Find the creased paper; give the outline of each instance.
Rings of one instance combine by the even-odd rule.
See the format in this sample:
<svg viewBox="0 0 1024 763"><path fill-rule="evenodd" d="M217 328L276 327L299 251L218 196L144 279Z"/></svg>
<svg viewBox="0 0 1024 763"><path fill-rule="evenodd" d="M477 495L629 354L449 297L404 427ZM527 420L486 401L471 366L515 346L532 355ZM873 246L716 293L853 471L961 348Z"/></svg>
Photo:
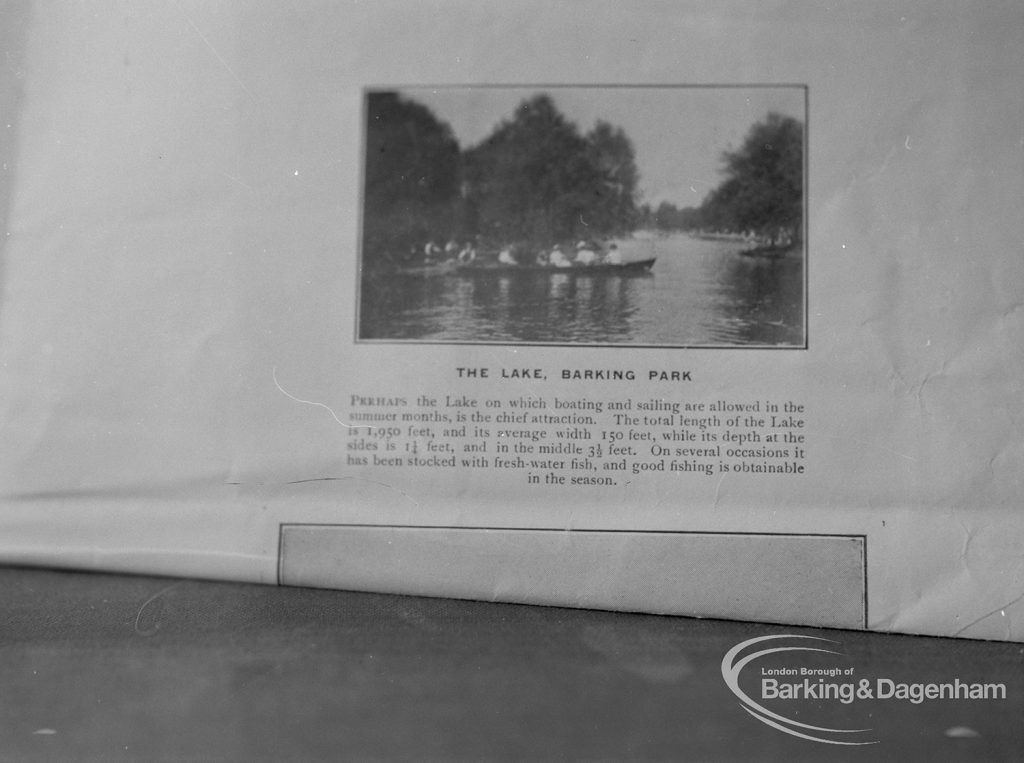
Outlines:
<svg viewBox="0 0 1024 763"><path fill-rule="evenodd" d="M637 533L594 557L588 596L573 597L508 554L477 556L478 581L464 566L448 589L445 544L422 557L431 593L723 616L744 583L709 580L692 601L674 598L677 582L700 574L699 560L679 550L678 568L654 565L646 541L656 536L837 537L863 540L863 619L847 627L1012 640L1024 634L1024 526L1021 503L1024 266L1021 255L1023 24L1016 4L768 3L522 3L85 4L52 11L27 0L6 5L0 38L9 62L0 85L0 215L4 221L0 313L0 560L11 563L276 582L283 566L313 566L325 585L351 586L330 556L282 558L282 526L562 531L566 546L544 557L550 576L591 557L583 533ZM795 87L806 93L802 330L797 342L742 347L699 340L544 342L473 335L466 341L369 337L357 305L369 263L365 233L366 99L369 92L490 92L499 85L552 94L557 108L570 111L569 88L622 87L620 91ZM640 438L611 484L572 484L586 469L495 467L497 436L452 438L455 467L378 465L349 460L353 441L373 442L373 430L353 434L352 414L375 410L358 399L404 399L396 413L422 411L421 396L456 416L448 400L497 401L507 414L514 398L600 401L606 408L587 432L655 433L684 427L615 422L608 402L700 404L799 405L802 474L667 472L674 458L655 456ZM528 286L447 279L445 289L480 309L517 303ZM779 576L773 611L749 616L795 623L801 577ZM395 582L368 561L358 585L422 592L416 571ZM701 203L718 178L688 174L680 163L680 205ZM578 278L542 304L558 307L601 290ZM654 290L667 280L668 254L659 254L651 274L623 290ZM464 466L468 441L488 443L488 467ZM634 372L633 380L574 379L587 369ZM394 445L428 442L401 421ZM539 369L544 378L506 378L511 369ZM628 562L659 574L610 574ZM481 549L468 534L459 565ZM697 134L664 123L683 145ZM445 440L445 424L427 423L436 443ZM516 536L529 560L542 548ZM666 471L631 471L633 465L660 463Z"/></svg>

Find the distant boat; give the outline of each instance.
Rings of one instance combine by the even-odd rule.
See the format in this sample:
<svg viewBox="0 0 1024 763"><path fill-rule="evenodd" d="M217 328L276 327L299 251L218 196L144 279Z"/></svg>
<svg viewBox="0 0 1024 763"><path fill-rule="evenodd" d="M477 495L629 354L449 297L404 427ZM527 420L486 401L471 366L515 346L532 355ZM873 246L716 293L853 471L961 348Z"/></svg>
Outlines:
<svg viewBox="0 0 1024 763"><path fill-rule="evenodd" d="M794 245L790 244L786 245L764 245L745 248L739 250L739 254L745 257L767 259L778 259L794 249Z"/></svg>
<svg viewBox="0 0 1024 763"><path fill-rule="evenodd" d="M749 236L743 233L725 232L714 232L698 231L689 235L704 240L727 241L749 241Z"/></svg>

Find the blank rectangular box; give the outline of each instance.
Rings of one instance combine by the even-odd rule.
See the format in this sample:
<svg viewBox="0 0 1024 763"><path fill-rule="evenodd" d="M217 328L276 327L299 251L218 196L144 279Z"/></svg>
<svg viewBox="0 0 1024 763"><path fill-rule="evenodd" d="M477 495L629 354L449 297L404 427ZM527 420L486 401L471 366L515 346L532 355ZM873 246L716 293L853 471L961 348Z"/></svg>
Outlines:
<svg viewBox="0 0 1024 763"><path fill-rule="evenodd" d="M843 628L866 628L866 537L859 535L814 535L431 527L355 525L283 524L280 533L279 583L287 585L707 617Z"/></svg>

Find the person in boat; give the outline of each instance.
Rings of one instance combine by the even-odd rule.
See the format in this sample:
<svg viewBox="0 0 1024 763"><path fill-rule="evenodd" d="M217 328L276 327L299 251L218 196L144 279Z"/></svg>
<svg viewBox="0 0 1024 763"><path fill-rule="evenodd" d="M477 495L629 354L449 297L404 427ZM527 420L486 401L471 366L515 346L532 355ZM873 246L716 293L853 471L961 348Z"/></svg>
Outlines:
<svg viewBox="0 0 1024 763"><path fill-rule="evenodd" d="M567 268L572 266L572 263L561 250L560 246L557 243L553 248L549 256L549 264L551 267L562 268Z"/></svg>
<svg viewBox="0 0 1024 763"><path fill-rule="evenodd" d="M498 255L498 263L502 265L514 266L518 264L510 246L503 247Z"/></svg>
<svg viewBox="0 0 1024 763"><path fill-rule="evenodd" d="M607 251L603 259L603 264L614 265L622 265L622 258L621 253L617 246L617 244L613 242L609 246Z"/></svg>
<svg viewBox="0 0 1024 763"><path fill-rule="evenodd" d="M466 265L470 264L476 260L477 253L472 241L467 241L459 253L457 259L459 264Z"/></svg>
<svg viewBox="0 0 1024 763"><path fill-rule="evenodd" d="M441 248L431 239L425 244L423 249L424 263L428 265L433 263L441 256Z"/></svg>
<svg viewBox="0 0 1024 763"><path fill-rule="evenodd" d="M460 248L454 239L450 239L446 244L444 248L445 260L451 260L456 258L460 251Z"/></svg>
<svg viewBox="0 0 1024 763"><path fill-rule="evenodd" d="M597 256L593 249L585 242L581 240L576 244L576 251L575 264L579 266L591 266L595 264Z"/></svg>

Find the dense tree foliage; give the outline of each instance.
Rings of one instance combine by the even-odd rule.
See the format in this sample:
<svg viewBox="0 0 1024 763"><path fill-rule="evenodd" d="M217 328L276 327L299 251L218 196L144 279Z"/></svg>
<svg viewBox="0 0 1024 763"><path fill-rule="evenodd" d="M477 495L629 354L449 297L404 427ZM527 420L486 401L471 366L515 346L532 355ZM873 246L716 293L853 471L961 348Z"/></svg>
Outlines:
<svg viewBox="0 0 1024 763"><path fill-rule="evenodd" d="M706 227L703 216L700 209L692 207L679 209L669 202L662 201L652 213L652 225L663 230L691 230Z"/></svg>
<svg viewBox="0 0 1024 763"><path fill-rule="evenodd" d="M627 232L643 222L636 204L638 176L633 145L622 129L600 120L585 136L561 114L551 97L542 93L524 101L478 145L462 152L451 129L422 104L395 92L375 92L368 95L363 245L372 263L401 261L412 247L421 247L428 239L441 243L452 237L461 240L479 236L492 247L521 241L543 246L573 238L590 238Z"/></svg>
<svg viewBox="0 0 1024 763"><path fill-rule="evenodd" d="M562 239L591 237L626 230L637 221L635 198L638 176L632 144L622 130L600 121L585 137L558 110L550 96L541 94L520 103L511 119L501 122L489 137L465 154L466 176L471 217L480 233L496 240L525 240L548 243Z"/></svg>
<svg viewBox="0 0 1024 763"><path fill-rule="evenodd" d="M365 178L364 246L372 256L390 258L404 254L411 242L424 240L431 235L446 235L456 223L460 178L460 149L450 127L438 120L427 107L393 92L373 92L367 97L367 136Z"/></svg>
<svg viewBox="0 0 1024 763"><path fill-rule="evenodd" d="M591 216L596 218L596 226L604 233L620 234L634 229L640 221L640 214L636 204L637 189L639 178L633 145L623 130L603 121L598 121L592 131L586 135L589 160L598 171L598 185L593 188Z"/></svg>
<svg viewBox="0 0 1024 763"><path fill-rule="evenodd" d="M752 127L739 150L726 152L723 157L725 180L704 204L725 220L731 220L733 229L770 232L773 228L789 230L794 237L798 235L802 218L803 196L803 125L795 119L772 113Z"/></svg>
<svg viewBox="0 0 1024 763"><path fill-rule="evenodd" d="M741 147L723 154L723 180L705 199L700 207L679 209L667 202L662 202L653 213L655 225L662 229L706 230L740 232L751 232L763 236L775 237L781 234L794 241L800 239L803 216L803 126L798 120L773 113L751 127Z"/></svg>

